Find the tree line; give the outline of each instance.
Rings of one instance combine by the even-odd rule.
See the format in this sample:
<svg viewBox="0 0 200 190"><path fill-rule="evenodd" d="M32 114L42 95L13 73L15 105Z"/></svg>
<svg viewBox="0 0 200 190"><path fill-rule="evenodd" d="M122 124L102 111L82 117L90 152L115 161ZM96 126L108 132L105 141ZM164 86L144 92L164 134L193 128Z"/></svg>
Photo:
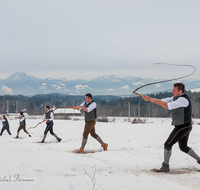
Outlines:
<svg viewBox="0 0 200 190"><path fill-rule="evenodd" d="M150 102L145 102L141 97L137 96L129 97L107 96L94 96L93 99L97 104L97 112L98 116L102 116L104 117L106 116L127 117L130 113L130 117L139 117L137 116L146 117L170 117L170 111L163 108ZM48 94L44 95L36 95L31 97L20 95L6 95L0 96L0 113L5 115L7 108L7 100L9 100L9 112L12 113L16 112L17 106L18 101L18 111L26 109L28 114L32 115L43 114L45 105L53 106L57 107L61 105L74 106L80 105L85 99L85 96L77 96L57 94ZM200 92L193 93L190 91L186 92L190 98L192 103L193 113L195 117L200 118ZM149 94L151 97L160 99L173 96L171 92L163 92L161 93L153 94ZM130 104L130 109L128 108Z"/></svg>

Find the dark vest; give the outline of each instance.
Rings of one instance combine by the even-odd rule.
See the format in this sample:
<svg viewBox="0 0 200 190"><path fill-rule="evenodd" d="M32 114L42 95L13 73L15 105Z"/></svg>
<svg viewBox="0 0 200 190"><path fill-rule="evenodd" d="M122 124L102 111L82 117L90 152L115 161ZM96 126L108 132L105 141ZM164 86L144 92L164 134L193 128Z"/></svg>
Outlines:
<svg viewBox="0 0 200 190"><path fill-rule="evenodd" d="M182 107L175 109L172 110L172 125L178 126L176 125L190 124L191 122L191 117L192 109L191 102L188 96L186 95L188 94L182 94L182 95L178 97L174 97L173 100L174 101L181 97L185 98L187 99L189 103L187 107Z"/></svg>
<svg viewBox="0 0 200 190"><path fill-rule="evenodd" d="M96 108L94 109L90 112L84 112L85 114L85 121L91 121L96 119L97 118L96 113ZM85 101L84 107L86 107L86 108L90 106L94 101L92 100L91 102L87 104Z"/></svg>
<svg viewBox="0 0 200 190"><path fill-rule="evenodd" d="M20 126L26 125L25 116L24 115L20 116L20 119L23 118L25 119L21 122L20 121Z"/></svg>
<svg viewBox="0 0 200 190"><path fill-rule="evenodd" d="M9 124L6 117L2 119L6 120L3 122L2 121L3 127L9 127Z"/></svg>
<svg viewBox="0 0 200 190"><path fill-rule="evenodd" d="M50 119L51 117L50 118L51 111L47 111L49 112L45 112L45 117L46 119ZM46 122L49 123L53 121L51 121Z"/></svg>

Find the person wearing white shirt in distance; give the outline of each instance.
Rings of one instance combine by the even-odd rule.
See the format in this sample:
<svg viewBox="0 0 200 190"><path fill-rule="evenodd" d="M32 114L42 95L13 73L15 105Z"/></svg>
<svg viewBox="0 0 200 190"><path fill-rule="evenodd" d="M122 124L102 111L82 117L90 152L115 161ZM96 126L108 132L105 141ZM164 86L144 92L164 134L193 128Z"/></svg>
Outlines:
<svg viewBox="0 0 200 190"><path fill-rule="evenodd" d="M56 138L59 143L62 139L57 136L53 131L53 124L54 116L52 111L50 111L50 107L48 105L46 106L45 107L45 113L43 118L43 122L45 121L47 125L45 131L44 130L44 135L42 140L41 143L44 143L48 132Z"/></svg>
<svg viewBox="0 0 200 190"><path fill-rule="evenodd" d="M25 115L24 117L23 112L20 112L20 116L18 117L14 117L19 119L19 125L20 125L17 131L17 136L14 138L19 138L19 134L22 129L23 129L25 133L29 135L30 138L31 136L26 129L26 124Z"/></svg>
<svg viewBox="0 0 200 190"><path fill-rule="evenodd" d="M6 131L7 129L8 134L11 135L11 133L9 129L9 124L7 119L4 114L1 118L0 116L0 122L2 122L3 126L1 131L0 134L1 137L5 129Z"/></svg>

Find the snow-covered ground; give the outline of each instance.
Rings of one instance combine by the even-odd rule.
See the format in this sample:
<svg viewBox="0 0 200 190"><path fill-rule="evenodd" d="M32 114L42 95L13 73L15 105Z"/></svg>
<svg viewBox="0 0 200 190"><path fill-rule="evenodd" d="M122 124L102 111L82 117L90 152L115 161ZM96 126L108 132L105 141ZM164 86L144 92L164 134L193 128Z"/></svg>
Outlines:
<svg viewBox="0 0 200 190"><path fill-rule="evenodd" d="M116 118L114 122L105 123L97 122L96 127L96 131L108 145L108 151L103 151L99 143L90 136L85 149L86 154L76 154L75 152L80 146L84 124L83 120L73 121L75 120L54 120L54 132L63 140L58 144L54 138L49 133L44 144L38 143L42 138L45 124L41 124L37 128L29 130L33 137L28 137L22 130L20 135L23 139L14 139L18 125L18 121L13 119L9 121L11 128L12 136L9 136L6 131L0 139L0 159L1 163L0 170L0 189L19 190L23 190L27 189L32 190L52 190L59 189L64 190L68 189L75 190L90 190L94 189L112 190L166 190L173 189L177 190L200 189L200 185L199 181L200 175L200 166L195 160L179 150L177 145L174 146L170 164L171 174L160 174L150 171L155 168L160 168L163 158L163 145L166 139L173 128L170 124L171 118L146 118L146 124L132 124L126 121L128 118ZM189 144L200 155L200 119L194 120L193 130L190 135ZM39 116L27 119L27 128L35 125L41 120ZM95 174L96 184L95 188L93 186L92 181L88 175L92 175Z"/></svg>

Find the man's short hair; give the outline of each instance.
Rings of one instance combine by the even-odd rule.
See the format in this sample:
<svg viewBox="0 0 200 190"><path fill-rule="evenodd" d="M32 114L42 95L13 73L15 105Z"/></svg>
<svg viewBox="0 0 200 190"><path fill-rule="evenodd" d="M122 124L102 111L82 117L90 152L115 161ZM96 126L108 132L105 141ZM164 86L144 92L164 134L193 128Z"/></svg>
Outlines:
<svg viewBox="0 0 200 190"><path fill-rule="evenodd" d="M185 91L185 85L182 83L176 83L175 82L174 87L178 87L178 91L182 90L183 94Z"/></svg>
<svg viewBox="0 0 200 190"><path fill-rule="evenodd" d="M23 112L20 112L20 115L23 115Z"/></svg>
<svg viewBox="0 0 200 190"><path fill-rule="evenodd" d="M49 105L44 106L48 109L50 109Z"/></svg>
<svg viewBox="0 0 200 190"><path fill-rule="evenodd" d="M5 118L5 115L3 115L3 118Z"/></svg>
<svg viewBox="0 0 200 190"><path fill-rule="evenodd" d="M88 93L84 96L86 96L92 99L92 94Z"/></svg>

